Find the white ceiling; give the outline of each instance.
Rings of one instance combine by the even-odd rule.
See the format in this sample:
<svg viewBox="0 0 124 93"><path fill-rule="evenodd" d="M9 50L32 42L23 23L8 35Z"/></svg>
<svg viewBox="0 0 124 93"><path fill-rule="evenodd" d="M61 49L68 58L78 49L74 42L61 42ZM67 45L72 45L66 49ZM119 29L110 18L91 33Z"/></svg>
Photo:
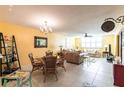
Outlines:
<svg viewBox="0 0 124 93"><path fill-rule="evenodd" d="M16 24L24 26L32 27L38 29L39 29L40 24L44 18L49 22L47 23L51 23L54 29L54 31L59 32L66 32L70 34L86 33L95 34L101 34L105 33L100 29L101 25L104 21L105 18L112 17L116 18L122 15L124 15L124 6L108 6L96 5L98 6L91 5L87 6L89 5L48 5L50 6L44 5L17 5L13 6L12 7L11 13L8 8L12 6L1 6L0 7L0 21L13 23Z"/></svg>

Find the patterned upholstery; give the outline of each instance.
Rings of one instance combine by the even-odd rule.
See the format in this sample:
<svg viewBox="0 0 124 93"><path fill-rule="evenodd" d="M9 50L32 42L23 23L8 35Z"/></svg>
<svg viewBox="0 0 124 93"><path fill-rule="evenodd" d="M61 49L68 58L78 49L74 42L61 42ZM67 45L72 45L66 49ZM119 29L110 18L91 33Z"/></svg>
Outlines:
<svg viewBox="0 0 124 93"><path fill-rule="evenodd" d="M49 51L44 52L46 53L46 56L52 56L53 55L53 51L47 50Z"/></svg>
<svg viewBox="0 0 124 93"><path fill-rule="evenodd" d="M29 82L29 86L32 86L31 81L31 72L23 71L17 71L15 72L10 74L4 77L2 77L3 83L4 81L3 86L7 87L5 86L10 87L14 87L14 86L18 87L22 86L28 82ZM7 82L8 81L10 82Z"/></svg>
<svg viewBox="0 0 124 93"><path fill-rule="evenodd" d="M67 62L76 63L74 64L79 64L83 62L83 56L79 55L81 54L77 52L68 52L65 54L65 58Z"/></svg>
<svg viewBox="0 0 124 93"><path fill-rule="evenodd" d="M40 69L42 66L43 68L44 63L43 65L43 61L42 58L34 58L32 53L29 53L28 55L30 59L31 63L33 67L32 71L34 71Z"/></svg>
<svg viewBox="0 0 124 93"><path fill-rule="evenodd" d="M57 57L55 56L45 56L47 57L43 57L44 63L44 82L46 82L46 78L48 74L48 73L52 73L56 76L56 80L58 80L56 68Z"/></svg>

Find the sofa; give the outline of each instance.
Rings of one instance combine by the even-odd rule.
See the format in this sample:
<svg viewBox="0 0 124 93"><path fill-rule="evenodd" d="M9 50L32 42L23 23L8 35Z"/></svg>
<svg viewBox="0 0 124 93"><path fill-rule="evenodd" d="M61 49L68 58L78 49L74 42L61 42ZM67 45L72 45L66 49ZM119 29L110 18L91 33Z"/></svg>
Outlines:
<svg viewBox="0 0 124 93"><path fill-rule="evenodd" d="M73 52L69 51L65 53L65 58L68 63L81 64L84 60L84 59L83 55L80 55L80 53L75 51L76 52Z"/></svg>

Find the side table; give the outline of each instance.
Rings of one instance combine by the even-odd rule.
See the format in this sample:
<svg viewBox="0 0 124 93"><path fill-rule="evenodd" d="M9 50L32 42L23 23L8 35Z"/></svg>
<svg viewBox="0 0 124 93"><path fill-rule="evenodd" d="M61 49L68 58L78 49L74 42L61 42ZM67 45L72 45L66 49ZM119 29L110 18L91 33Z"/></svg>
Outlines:
<svg viewBox="0 0 124 93"><path fill-rule="evenodd" d="M103 57L107 57L109 54L109 52L105 51L103 51L102 54Z"/></svg>

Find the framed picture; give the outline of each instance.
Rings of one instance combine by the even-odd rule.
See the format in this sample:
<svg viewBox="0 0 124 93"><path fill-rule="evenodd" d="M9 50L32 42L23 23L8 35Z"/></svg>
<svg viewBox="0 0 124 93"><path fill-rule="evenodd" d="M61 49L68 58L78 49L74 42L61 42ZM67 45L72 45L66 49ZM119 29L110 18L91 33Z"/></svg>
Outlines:
<svg viewBox="0 0 124 93"><path fill-rule="evenodd" d="M42 37L36 36L34 38L34 48L47 48L47 44L48 42L46 37Z"/></svg>

